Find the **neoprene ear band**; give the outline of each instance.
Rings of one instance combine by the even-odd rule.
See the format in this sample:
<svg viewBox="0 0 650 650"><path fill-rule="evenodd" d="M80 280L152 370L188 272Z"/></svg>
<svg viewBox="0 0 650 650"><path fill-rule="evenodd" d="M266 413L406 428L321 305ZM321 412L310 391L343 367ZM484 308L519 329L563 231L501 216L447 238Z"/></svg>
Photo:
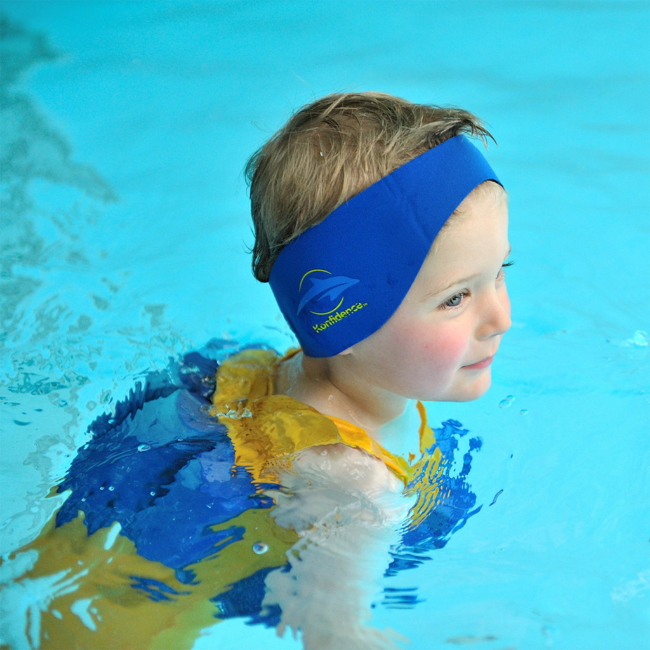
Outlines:
<svg viewBox="0 0 650 650"><path fill-rule="evenodd" d="M332 212L320 223L304 232L281 251L272 269L269 282L282 312L307 355L315 357L333 356L361 341L379 329L397 309L413 283L438 233L449 217L468 194L482 182L489 180L501 183L479 150L464 135L458 135L418 156L358 194Z"/></svg>

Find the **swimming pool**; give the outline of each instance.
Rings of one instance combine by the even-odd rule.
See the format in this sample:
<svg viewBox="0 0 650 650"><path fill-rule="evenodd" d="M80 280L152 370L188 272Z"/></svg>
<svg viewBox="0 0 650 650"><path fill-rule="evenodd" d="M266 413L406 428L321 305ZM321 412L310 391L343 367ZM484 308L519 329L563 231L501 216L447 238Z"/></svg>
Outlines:
<svg viewBox="0 0 650 650"><path fill-rule="evenodd" d="M292 343L268 289L253 282L244 246L251 243L242 168L247 156L302 103L331 91L379 89L419 102L460 104L486 119L499 143L488 155L511 195L511 238L516 265L508 277L515 324L503 343L490 392L476 403L428 405L431 422L458 420L483 442L469 478L482 510L417 569L382 579L371 623L409 637L412 647L619 649L648 648L650 569L648 558L648 302L650 128L649 5L645 2L414 2L402 5L377 2L293 3L183 2L146 3L5 2L3 73L2 377L2 553L9 553L34 538L62 499L46 497L87 439L87 425L121 399L144 373L212 339L263 342L283 350ZM237 618L219 623L194 648L290 647L301 644ZM382 604L382 589L416 588L418 602L395 607Z"/></svg>

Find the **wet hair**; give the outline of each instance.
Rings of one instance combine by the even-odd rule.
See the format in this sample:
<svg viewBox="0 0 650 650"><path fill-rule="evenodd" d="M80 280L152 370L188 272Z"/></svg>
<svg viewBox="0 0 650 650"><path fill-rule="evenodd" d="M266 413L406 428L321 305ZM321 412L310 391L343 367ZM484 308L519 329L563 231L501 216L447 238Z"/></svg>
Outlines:
<svg viewBox="0 0 650 650"><path fill-rule="evenodd" d="M424 152L461 133L480 137L487 148L487 137L494 139L477 116L461 108L416 104L394 96L373 92L331 94L303 107L250 158L244 171L249 184L255 239L252 264L254 276L261 282L267 282L274 262L284 246L308 229L322 221L335 209L360 192ZM487 180L484 185L498 185ZM481 185L473 191L481 191Z"/></svg>

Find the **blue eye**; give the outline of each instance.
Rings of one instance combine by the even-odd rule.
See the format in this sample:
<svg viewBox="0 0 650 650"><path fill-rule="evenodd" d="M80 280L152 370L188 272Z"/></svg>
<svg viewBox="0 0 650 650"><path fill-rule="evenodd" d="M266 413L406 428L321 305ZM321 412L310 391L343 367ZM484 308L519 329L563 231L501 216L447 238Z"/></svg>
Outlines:
<svg viewBox="0 0 650 650"><path fill-rule="evenodd" d="M465 290L458 293L451 297L440 306L443 308L452 308L457 307L461 305L464 297L469 293Z"/></svg>

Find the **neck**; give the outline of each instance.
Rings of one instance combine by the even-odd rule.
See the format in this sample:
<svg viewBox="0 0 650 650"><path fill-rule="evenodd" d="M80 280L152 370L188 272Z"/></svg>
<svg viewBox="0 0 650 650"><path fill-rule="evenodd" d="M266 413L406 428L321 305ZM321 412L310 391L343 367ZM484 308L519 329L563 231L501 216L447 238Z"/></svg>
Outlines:
<svg viewBox="0 0 650 650"><path fill-rule="evenodd" d="M344 356L329 358L312 358L299 353L282 364L278 374L276 386L277 392L288 395L314 408L323 414L345 420L362 428L379 443L386 447L392 446L391 441L396 435L396 427L385 426L404 415L409 400L370 383L356 373Z"/></svg>

